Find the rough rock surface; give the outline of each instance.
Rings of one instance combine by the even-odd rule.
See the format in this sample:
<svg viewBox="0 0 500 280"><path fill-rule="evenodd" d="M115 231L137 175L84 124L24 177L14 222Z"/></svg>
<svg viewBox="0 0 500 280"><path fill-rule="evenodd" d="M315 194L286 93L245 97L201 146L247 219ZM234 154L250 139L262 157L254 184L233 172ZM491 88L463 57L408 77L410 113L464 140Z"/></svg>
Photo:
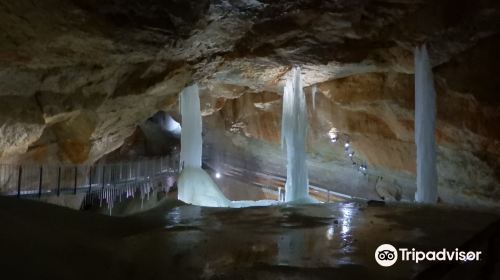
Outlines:
<svg viewBox="0 0 500 280"><path fill-rule="evenodd" d="M389 0L273 1L269 0L201 1L160 0L88 1L77 0L15 1L0 0L0 158L2 162L39 162L90 163L119 148L140 124L159 110L176 110L177 95L186 84L198 80L202 89L202 103L209 133L226 137L224 141L209 141L214 152L221 143L233 143L242 153L229 159L241 163L267 159L279 173L283 168L279 139L282 81L293 63L302 66L308 96L310 127L309 148L312 181L321 182L336 190L378 198L375 185L379 176L401 187L402 198L410 199L414 189L415 149L413 142L413 46L424 42L428 44L438 90L438 163L440 195L444 202L475 205L498 205L500 201L500 106L498 73L500 61L497 51L500 46L500 2L492 0L471 1ZM357 161L368 164L369 176L356 173L339 143L331 144L328 133L332 128L352 143ZM312 84L317 84L316 107L313 111L310 90Z"/></svg>

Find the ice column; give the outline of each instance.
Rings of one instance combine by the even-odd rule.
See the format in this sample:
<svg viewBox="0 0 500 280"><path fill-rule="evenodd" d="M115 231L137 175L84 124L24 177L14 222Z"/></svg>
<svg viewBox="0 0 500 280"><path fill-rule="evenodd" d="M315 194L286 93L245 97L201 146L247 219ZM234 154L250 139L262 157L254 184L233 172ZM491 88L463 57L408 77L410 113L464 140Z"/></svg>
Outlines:
<svg viewBox="0 0 500 280"><path fill-rule="evenodd" d="M287 78L284 89L281 136L282 136L282 147L286 150L287 160L287 178L285 188L285 201L290 202L307 203L315 201L309 197L308 190L308 172L306 162L306 152L305 148L307 131L307 110L305 97L302 84L300 68L295 66L291 71L291 75Z"/></svg>
<svg viewBox="0 0 500 280"><path fill-rule="evenodd" d="M230 202L224 195L208 174L201 168L202 158L202 124L199 93L197 83L184 89L181 93L181 111L182 119L181 142L180 164L182 171L178 180L178 199L187 203L201 206L218 207L228 207Z"/></svg>
<svg viewBox="0 0 500 280"><path fill-rule="evenodd" d="M417 149L417 190L415 196L416 202L433 203L437 202L437 179L436 156L435 134L436 120L436 94L433 82L433 75L427 51L425 46L415 48L415 141Z"/></svg>

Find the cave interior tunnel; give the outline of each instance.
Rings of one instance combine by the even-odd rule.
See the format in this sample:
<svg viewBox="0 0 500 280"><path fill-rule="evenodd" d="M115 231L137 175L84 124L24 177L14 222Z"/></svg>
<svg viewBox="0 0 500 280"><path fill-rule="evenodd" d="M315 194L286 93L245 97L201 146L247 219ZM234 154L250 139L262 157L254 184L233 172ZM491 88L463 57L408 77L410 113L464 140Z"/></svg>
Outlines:
<svg viewBox="0 0 500 280"><path fill-rule="evenodd" d="M500 78L500 1L491 0L311 0L289 1L255 0L45 0L0 0L0 247L0 279L454 279L500 279Z"/></svg>

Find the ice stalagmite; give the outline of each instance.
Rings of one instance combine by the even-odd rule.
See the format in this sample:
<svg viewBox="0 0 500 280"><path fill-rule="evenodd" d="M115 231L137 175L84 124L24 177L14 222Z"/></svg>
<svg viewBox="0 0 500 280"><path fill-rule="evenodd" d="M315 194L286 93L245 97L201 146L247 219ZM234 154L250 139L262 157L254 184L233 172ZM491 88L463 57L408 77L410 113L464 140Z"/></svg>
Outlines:
<svg viewBox="0 0 500 280"><path fill-rule="evenodd" d="M305 148L307 131L307 110L305 96L303 91L300 68L295 66L291 71L291 75L287 78L284 90L282 120L282 129L281 133L282 139L282 147L286 150L287 160L287 178L285 188L285 202L311 203L316 201L309 197L308 190L308 172L306 162L306 152Z"/></svg>
<svg viewBox="0 0 500 280"><path fill-rule="evenodd" d="M437 202L437 179L436 156L435 134L436 120L436 94L433 82L433 75L426 47L422 46L415 49L415 141L417 149L417 190L415 196L416 202L433 203Z"/></svg>
<svg viewBox="0 0 500 280"><path fill-rule="evenodd" d="M181 93L181 110L182 120L181 143L180 164L182 171L178 180L178 199L187 203L201 206L218 207L228 207L231 203L224 195L213 181L211 177L201 168L202 158L202 123L198 85L195 84L184 89Z"/></svg>

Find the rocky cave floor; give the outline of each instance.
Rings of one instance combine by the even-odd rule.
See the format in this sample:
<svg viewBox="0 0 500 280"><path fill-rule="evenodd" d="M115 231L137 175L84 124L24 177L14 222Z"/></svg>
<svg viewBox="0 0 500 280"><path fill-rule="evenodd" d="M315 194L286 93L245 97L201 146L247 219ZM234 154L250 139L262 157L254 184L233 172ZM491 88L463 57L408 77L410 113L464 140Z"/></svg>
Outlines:
<svg viewBox="0 0 500 280"><path fill-rule="evenodd" d="M218 209L186 205L174 199L165 199L159 206L144 212L124 217L112 217L89 212L78 211L28 200L0 197L0 221L3 225L0 236L0 268L16 279L249 279L409 279L425 272L426 279L498 279L498 240L500 229L497 214L439 206L430 207L405 204L377 204L355 201L304 206L292 206L259 207L240 209ZM376 247L384 243L421 250L435 250L446 248L481 249L486 258L477 263L431 265L427 263L414 264L399 262L391 268L379 267L373 256Z"/></svg>

